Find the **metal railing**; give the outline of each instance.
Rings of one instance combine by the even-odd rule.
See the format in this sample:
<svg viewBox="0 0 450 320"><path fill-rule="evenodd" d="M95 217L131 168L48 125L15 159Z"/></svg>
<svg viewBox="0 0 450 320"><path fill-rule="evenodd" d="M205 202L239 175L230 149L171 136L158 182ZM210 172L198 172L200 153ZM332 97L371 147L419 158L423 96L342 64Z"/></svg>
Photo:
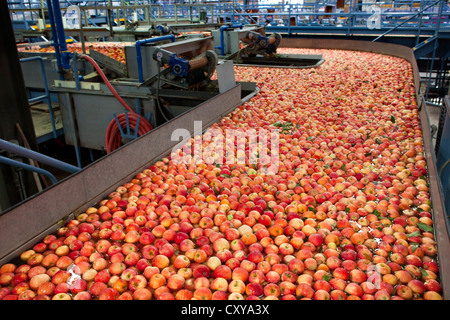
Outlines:
<svg viewBox="0 0 450 320"><path fill-rule="evenodd" d="M47 77L44 62L42 57L36 56L37 57L22 58L19 62L24 63L34 61L38 61L40 65L42 77L42 81L44 84L44 94L39 96L28 99L28 102L31 103L39 101L47 101L48 107L53 135L54 138L57 138L58 134L56 129L55 118L51 101L50 90L49 92Z"/></svg>
<svg viewBox="0 0 450 320"><path fill-rule="evenodd" d="M77 167L47 156L37 152L20 146L2 139L0 139L0 149L27 158L32 159L37 161L70 173L75 173L82 169ZM50 178L53 184L57 182L55 176L48 171L16 160L11 159L7 157L0 156L0 162L5 164L14 166L19 167L26 170L36 172L45 175Z"/></svg>
<svg viewBox="0 0 450 320"><path fill-rule="evenodd" d="M139 21L150 24L161 19L172 20L176 23L180 20L188 20L198 22L201 12L206 12L207 22L215 23L220 22L224 23L228 22L246 24L265 24L269 27L285 28L288 33L305 32L319 27L338 30L347 29L349 34L356 28L369 30L373 33L383 34L387 31L391 32L396 31L418 32L435 29L438 25L442 30L450 30L450 10L445 0L441 11L439 7L440 1L421 1L418 6L399 7L399 1L394 1L391 5L380 3L374 3L360 4L339 9L332 6L327 6L325 2L321 3L297 5L275 5L269 6L257 5L247 6L241 5L236 2L223 2L187 4L154 4L148 1L114 1L98 0L86 2L89 5L80 5L84 26L99 25L93 22L95 17L104 17L106 24L109 16L111 16L115 25L120 25L126 23L123 21L133 21L137 16ZM25 26L36 22L37 17L42 16L46 10L45 1L40 1L44 3L44 8L32 7L23 5L19 8L10 4L10 12L14 21L22 21ZM71 4L76 4L81 1L70 0L60 1L63 12ZM369 23L375 16L380 24L373 29ZM33 15L29 19L23 21L25 13ZM328 7L332 8L331 12L326 12ZM409 1L413 4L417 4L417 1Z"/></svg>

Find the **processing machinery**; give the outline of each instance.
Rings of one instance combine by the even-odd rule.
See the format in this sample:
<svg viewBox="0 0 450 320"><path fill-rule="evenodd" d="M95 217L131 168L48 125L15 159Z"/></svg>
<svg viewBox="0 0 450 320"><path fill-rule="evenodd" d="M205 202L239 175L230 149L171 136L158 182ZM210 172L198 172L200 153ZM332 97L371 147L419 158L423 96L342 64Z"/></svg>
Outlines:
<svg viewBox="0 0 450 320"><path fill-rule="evenodd" d="M282 39L281 35L277 33L266 35L266 31L264 26L233 24L224 24L217 30L212 30L211 33L214 39L215 50L220 57L226 60L233 60L236 65L258 66L269 67L312 68L317 67L324 62L322 55L292 54L279 54L277 51Z"/></svg>
<svg viewBox="0 0 450 320"><path fill-rule="evenodd" d="M240 39L244 46L234 55L233 59L236 65L246 65L270 67L272 66L281 67L279 66L295 68L313 68L317 67L324 62L324 58L319 54L314 55L310 54L281 54L276 52L281 42L282 38L279 33L274 33L267 36L255 31L247 31L244 37Z"/></svg>
<svg viewBox="0 0 450 320"><path fill-rule="evenodd" d="M110 152L127 141L131 140L176 117L219 94L219 79L211 80L218 64L218 57L212 49L212 37L178 40L172 35L136 41L134 45L125 46L126 70L120 69L112 59L93 51L94 60L91 55L75 54L76 59L89 61L94 66L99 64L115 74L115 78L108 79L97 65L95 70L104 82L100 82L95 77L88 81L80 81L77 76L72 80L56 80L54 89L57 93L63 120L66 143L77 148L82 147ZM243 85L251 91L257 90L254 86ZM75 75L81 70L74 70Z"/></svg>

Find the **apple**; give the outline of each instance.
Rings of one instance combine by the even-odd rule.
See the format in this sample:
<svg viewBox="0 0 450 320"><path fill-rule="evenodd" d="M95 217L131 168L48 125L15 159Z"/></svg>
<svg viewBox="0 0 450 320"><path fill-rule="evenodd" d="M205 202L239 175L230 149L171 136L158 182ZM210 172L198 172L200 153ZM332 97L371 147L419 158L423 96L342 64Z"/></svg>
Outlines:
<svg viewBox="0 0 450 320"><path fill-rule="evenodd" d="M125 257L123 253L122 252L118 252L111 255L110 254L109 261L111 263L116 263L123 262L125 261ZM106 267L108 265L108 261L102 257L101 257L94 258L93 263L94 264L98 264L98 266L96 267L100 268L100 270L105 267L104 263L105 263L106 260ZM102 259L105 260L105 261L102 261Z"/></svg>
<svg viewBox="0 0 450 320"><path fill-rule="evenodd" d="M230 250L226 249L222 249L216 253L216 256L220 259L222 263L224 263L231 258L232 258L232 254Z"/></svg>
<svg viewBox="0 0 450 320"><path fill-rule="evenodd" d="M6 287L2 287L1 289L0 287L0 300L2 300L11 293L11 290L10 289Z"/></svg>
<svg viewBox="0 0 450 320"><path fill-rule="evenodd" d="M210 270L214 271L214 270L222 264L221 260L217 257L216 256L213 256L209 257L206 263Z"/></svg>
<svg viewBox="0 0 450 320"><path fill-rule="evenodd" d="M232 272L232 280L238 279L244 282L246 282L249 276L249 271L244 268L240 267L236 267Z"/></svg>
<svg viewBox="0 0 450 320"><path fill-rule="evenodd" d="M424 282L421 281L416 279L413 279L407 283L408 288L410 288L414 294L421 295L427 290L425 285Z"/></svg>
<svg viewBox="0 0 450 320"><path fill-rule="evenodd" d="M442 288L439 282L433 279L429 279L424 282L425 287L427 291L434 291L438 293L440 293L442 292Z"/></svg>
<svg viewBox="0 0 450 320"><path fill-rule="evenodd" d="M56 265L57 267L64 270L69 268L73 263L73 259L67 256L62 256L57 260Z"/></svg>
<svg viewBox="0 0 450 320"><path fill-rule="evenodd" d="M208 266L202 264L198 264L193 270L193 274L194 278L205 277L209 277L210 273L211 275L211 271L208 267Z"/></svg>
<svg viewBox="0 0 450 320"><path fill-rule="evenodd" d="M55 294L52 298L52 300L72 300L72 298L69 294L65 293L57 293L59 294Z"/></svg>
<svg viewBox="0 0 450 320"><path fill-rule="evenodd" d="M220 238L216 240L215 240L212 245L213 245L213 248L216 253L222 250L229 250L230 248L230 242L225 238Z"/></svg>
<svg viewBox="0 0 450 320"><path fill-rule="evenodd" d="M167 280L166 279L164 276L158 273L156 273L151 276L148 282L149 287L156 289L165 285Z"/></svg>
<svg viewBox="0 0 450 320"><path fill-rule="evenodd" d="M320 289L320 290L315 291L313 297L314 300L330 300L331 298L330 293L324 290Z"/></svg>
<svg viewBox="0 0 450 320"><path fill-rule="evenodd" d="M306 283L301 283L297 286L296 291L296 296L299 298L305 298L312 299L314 295L315 292L311 285Z"/></svg>
<svg viewBox="0 0 450 320"><path fill-rule="evenodd" d="M1 274L0 275L0 286L5 287L9 285L14 277L15 276L13 272L5 272Z"/></svg>
<svg viewBox="0 0 450 320"><path fill-rule="evenodd" d="M223 278L218 277L211 281L210 288L215 291L222 291L226 292L228 288L228 284L229 285L227 280Z"/></svg>
<svg viewBox="0 0 450 320"><path fill-rule="evenodd" d="M193 294L193 298L197 300L211 300L212 298L213 293L212 292L209 288L204 287L200 287L195 290Z"/></svg>
<svg viewBox="0 0 450 320"><path fill-rule="evenodd" d="M157 254L151 261L153 266L155 266L159 268L160 270L168 266L169 266L170 262L169 258L166 256L161 254Z"/></svg>
<svg viewBox="0 0 450 320"><path fill-rule="evenodd" d="M178 300L191 300L193 296L193 295L192 291L186 289L182 289L178 291L177 292L175 295L175 299ZM214 294L213 295L214 297Z"/></svg>
<svg viewBox="0 0 450 320"><path fill-rule="evenodd" d="M244 250L246 246L242 240L240 239L234 239L230 242L229 249L232 249L230 250L235 251Z"/></svg>
<svg viewBox="0 0 450 320"><path fill-rule="evenodd" d="M280 281L281 279L281 275L277 272L273 270L271 270L265 274L265 280L270 283L276 283ZM252 273L250 273L250 277L253 278L254 278L255 274L257 271L252 271ZM259 277L262 279L264 279L264 275L261 273L256 273L261 276Z"/></svg>
<svg viewBox="0 0 450 320"><path fill-rule="evenodd" d="M13 277L9 282L14 286L20 283L26 282L30 279L29 278L27 273L16 273Z"/></svg>
<svg viewBox="0 0 450 320"><path fill-rule="evenodd" d="M86 280L85 280L81 278L75 278L74 280L69 282L69 289L72 294L76 294L83 291L86 291L87 289L88 284L87 284Z"/></svg>
<svg viewBox="0 0 450 320"><path fill-rule="evenodd" d="M116 300L118 299L120 295L118 291L117 291L113 288L108 288L110 287L103 289L98 296L98 299L101 300Z"/></svg>
<svg viewBox="0 0 450 320"><path fill-rule="evenodd" d="M280 294L282 296L291 295L295 295L296 288L297 286L295 283L287 281L283 281L279 284Z"/></svg>
<svg viewBox="0 0 450 320"><path fill-rule="evenodd" d="M164 255L169 258L173 256L175 253L175 248L169 243L167 243L165 244L159 248L159 254Z"/></svg>
<svg viewBox="0 0 450 320"><path fill-rule="evenodd" d="M413 297L413 292L410 287L409 287L405 285L401 284L397 286L396 287L396 291L395 291L398 296L405 300L411 300Z"/></svg>
<svg viewBox="0 0 450 320"><path fill-rule="evenodd" d="M354 269L350 271L350 281L354 282L359 284L366 281L367 279L366 273L358 269Z"/></svg>
<svg viewBox="0 0 450 320"><path fill-rule="evenodd" d="M20 300L33 300L35 298L36 294L34 291L28 289L23 291L19 294L17 299Z"/></svg>
<svg viewBox="0 0 450 320"><path fill-rule="evenodd" d="M193 260L198 263L203 263L207 261L208 257L208 255L205 250L201 249L196 249L193 258Z"/></svg>
<svg viewBox="0 0 450 320"><path fill-rule="evenodd" d="M226 265L220 265L216 268L215 268L212 274L214 278L223 278L227 280L230 280L232 277L233 270L228 266Z"/></svg>
<svg viewBox="0 0 450 320"><path fill-rule="evenodd" d="M90 286L89 291L93 296L99 296L102 291L108 287L106 283L102 282L95 282Z"/></svg>
<svg viewBox="0 0 450 320"><path fill-rule="evenodd" d="M85 291L81 291L77 293L73 296L73 300L91 300L91 294L89 292Z"/></svg>
<svg viewBox="0 0 450 320"><path fill-rule="evenodd" d="M30 280L30 288L35 291L37 291L41 285L42 285L45 283L50 281L51 280L50 276L45 273L41 273L43 274L37 274L33 276Z"/></svg>
<svg viewBox="0 0 450 320"><path fill-rule="evenodd" d="M402 284L406 284L414 278L412 276L408 271L404 270L400 270L394 273L394 274Z"/></svg>
<svg viewBox="0 0 450 320"><path fill-rule="evenodd" d="M269 294L265 294L266 293L264 288L263 288L261 284L257 283L248 283L246 286L245 293L249 296L255 296L260 297L263 293L267 296ZM268 288L267 293L269 293L270 290Z"/></svg>
<svg viewBox="0 0 450 320"><path fill-rule="evenodd" d="M172 290L178 290L182 289L185 282L185 278L183 276L176 274L172 274L167 280L167 287Z"/></svg>
<svg viewBox="0 0 450 320"><path fill-rule="evenodd" d="M194 279L193 288L196 289L203 287L209 288L210 286L210 281L208 277L199 277Z"/></svg>
<svg viewBox="0 0 450 320"><path fill-rule="evenodd" d="M360 285L356 283L351 282L349 283L348 283L344 290L344 292L350 295L352 295L360 297L364 294L364 292Z"/></svg>
<svg viewBox="0 0 450 320"><path fill-rule="evenodd" d="M59 283L59 284L55 286L54 290L54 294L63 293L68 293L70 289L68 283L64 282L65 283Z"/></svg>
<svg viewBox="0 0 450 320"><path fill-rule="evenodd" d="M123 272L119 275L120 277L120 278L126 281L130 281L136 274L137 276L137 271L136 269L132 267L129 267L122 271Z"/></svg>
<svg viewBox="0 0 450 320"><path fill-rule="evenodd" d="M347 295L344 291L337 289L330 292L330 299L333 300L345 300L347 299Z"/></svg>
<svg viewBox="0 0 450 320"><path fill-rule="evenodd" d="M423 264L423 268L428 271L433 271L431 272L437 273L439 272L439 268L436 262L432 260L428 260L430 261L424 261Z"/></svg>
<svg viewBox="0 0 450 320"><path fill-rule="evenodd" d="M31 266L27 264L22 264L18 266L17 267L14 272L14 273L18 274L19 273L23 273L27 274L28 272L31 268Z"/></svg>
<svg viewBox="0 0 450 320"><path fill-rule="evenodd" d="M308 258L303 261L304 262L304 266L306 270L316 270L318 265L316 260L312 258Z"/></svg>
<svg viewBox="0 0 450 320"><path fill-rule="evenodd" d="M443 300L443 298L438 292L434 291L426 291L423 295L424 300Z"/></svg>
<svg viewBox="0 0 450 320"><path fill-rule="evenodd" d="M238 293L242 295L245 291L246 287L245 283L241 280L237 279L234 279L229 283L228 290L231 293Z"/></svg>
<svg viewBox="0 0 450 320"><path fill-rule="evenodd" d="M130 252L125 256L124 261L125 265L130 266L135 266L140 259L142 257L136 252Z"/></svg>
<svg viewBox="0 0 450 320"><path fill-rule="evenodd" d="M211 300L228 300L228 296L227 292L223 291L214 291L212 296Z"/></svg>

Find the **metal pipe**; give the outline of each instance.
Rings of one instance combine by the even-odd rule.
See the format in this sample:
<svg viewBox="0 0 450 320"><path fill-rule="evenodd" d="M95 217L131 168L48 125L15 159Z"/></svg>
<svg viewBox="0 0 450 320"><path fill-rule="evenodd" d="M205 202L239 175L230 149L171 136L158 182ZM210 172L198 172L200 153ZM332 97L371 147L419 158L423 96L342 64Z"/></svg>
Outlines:
<svg viewBox="0 0 450 320"><path fill-rule="evenodd" d="M136 46L136 55L138 71L139 81L142 82L144 81L143 76L142 64L141 45L160 41L169 40L169 39L173 42L175 42L175 35L171 34L171 35L162 36L160 37L152 38L141 40L136 41L135 48Z"/></svg>
<svg viewBox="0 0 450 320"><path fill-rule="evenodd" d="M47 4L51 29L52 37L53 41L53 45L55 49L55 53L60 79L63 80L62 69L63 69L61 60L60 49L58 38L56 30L54 15L53 9L52 2L51 0L47 0Z"/></svg>
<svg viewBox="0 0 450 320"><path fill-rule="evenodd" d="M74 173L80 171L81 169L77 167L47 156L32 150L27 149L9 142L2 139L0 139L0 148L24 157L30 158L62 170L70 173Z"/></svg>
<svg viewBox="0 0 450 320"><path fill-rule="evenodd" d="M62 68L66 70L70 69L70 52L68 52L65 36L64 29L59 1L55 0L48 0L48 2L53 1L53 7L54 21L56 29L56 32L59 44L61 59Z"/></svg>
<svg viewBox="0 0 450 320"><path fill-rule="evenodd" d="M219 32L220 30L220 47L215 47L221 49L221 56L224 56L224 31L231 28L238 28L242 29L244 25L240 24L236 24L232 25L231 24L227 24L220 27Z"/></svg>
<svg viewBox="0 0 450 320"><path fill-rule="evenodd" d="M39 173L45 175L50 178L50 179L54 184L58 182L55 176L49 172L45 170L40 168L34 167L25 163L13 160L6 157L0 156L0 163L1 163L21 168L30 171Z"/></svg>

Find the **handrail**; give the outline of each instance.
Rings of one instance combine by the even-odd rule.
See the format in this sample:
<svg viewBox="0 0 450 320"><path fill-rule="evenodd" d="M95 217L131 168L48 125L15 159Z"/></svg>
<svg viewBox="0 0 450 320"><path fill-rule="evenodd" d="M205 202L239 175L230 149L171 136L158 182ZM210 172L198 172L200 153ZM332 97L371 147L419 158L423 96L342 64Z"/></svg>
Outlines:
<svg viewBox="0 0 450 320"><path fill-rule="evenodd" d="M6 157L0 156L0 163L17 167L19 167L26 170L36 172L40 174L42 174L46 176L50 179L53 184L57 183L57 180L55 176L48 171L37 167L32 166L22 162L14 160L11 159Z"/></svg>
<svg viewBox="0 0 450 320"><path fill-rule="evenodd" d="M27 157L59 169L71 173L75 173L82 169L80 168L64 162L47 156L32 150L30 150L2 139L0 139L0 149L2 149L16 154L20 156Z"/></svg>
<svg viewBox="0 0 450 320"><path fill-rule="evenodd" d="M379 39L393 31L397 29L401 26L405 24L417 16L421 14L428 9L443 1L444 0L437 0L437 1L422 9L409 18L403 21L403 22L396 26L390 29L373 40L372 41L372 42L376 42Z"/></svg>
<svg viewBox="0 0 450 320"><path fill-rule="evenodd" d="M320 6L315 5L311 6L305 4L301 5L292 5L286 6L274 5L269 6L277 12L265 12L268 6L263 5L243 7L247 9L246 10L236 4L235 6L218 3L213 8L208 14L212 17L215 15L225 16L229 15L233 17L233 23L237 23L240 21L234 21L234 16L245 17L250 15L255 16L274 15L282 17L293 16L298 17L307 16L311 16L315 17L319 16L328 15L332 17L346 17L352 20L355 18L369 16L372 14L361 10L361 9L350 8L350 12L327 12L319 11ZM167 4L163 5L143 4L100 6L84 6L79 8L83 11L90 10L125 10L129 9L134 10L142 10L146 11L153 8L165 9L164 18L176 17L176 11L173 9L211 7L210 3L204 4ZM392 31L396 29L420 15L425 17L435 15L437 13L424 12L435 5L440 1L436 1L421 9L417 8L417 12L413 11L391 12L381 12L380 15L392 17L400 24L392 28ZM10 12L18 11L35 10L37 9L11 9ZM244 12L254 8L259 9L257 13ZM402 19L413 15L406 22ZM447 8L442 14L450 14Z"/></svg>

